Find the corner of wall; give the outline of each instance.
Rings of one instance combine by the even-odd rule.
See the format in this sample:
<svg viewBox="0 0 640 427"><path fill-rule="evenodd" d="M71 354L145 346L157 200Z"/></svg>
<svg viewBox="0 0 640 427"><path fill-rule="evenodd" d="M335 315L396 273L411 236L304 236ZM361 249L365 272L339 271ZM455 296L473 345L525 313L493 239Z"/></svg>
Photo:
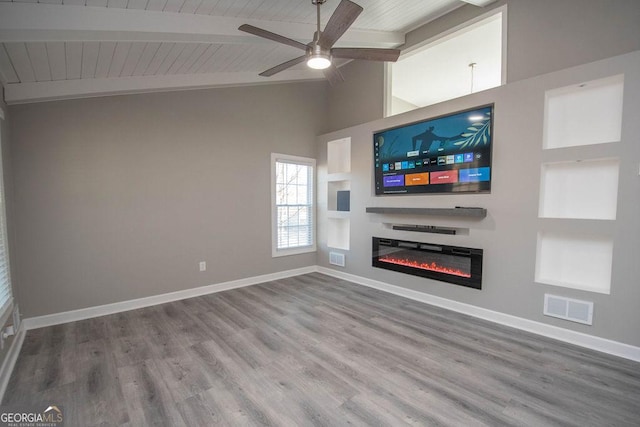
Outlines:
<svg viewBox="0 0 640 427"><path fill-rule="evenodd" d="M385 76L384 63L379 63L367 61L353 61L340 68L345 81L329 88L327 120L328 124L326 133L383 118L384 110L384 86Z"/></svg>

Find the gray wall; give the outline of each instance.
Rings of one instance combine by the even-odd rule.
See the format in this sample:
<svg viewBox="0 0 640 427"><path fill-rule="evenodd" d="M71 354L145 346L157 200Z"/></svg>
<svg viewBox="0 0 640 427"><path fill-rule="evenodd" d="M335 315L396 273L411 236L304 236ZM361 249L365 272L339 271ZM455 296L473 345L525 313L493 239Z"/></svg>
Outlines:
<svg viewBox="0 0 640 427"><path fill-rule="evenodd" d="M317 181L321 189L327 187L326 142L351 136L351 168L350 251L345 251L347 267L341 271L483 308L593 335L636 346L640 345L640 311L637 307L640 296L640 265L637 261L640 245L640 183L638 175L640 160L640 122L636 119L640 106L640 51L633 53L508 84L504 86L321 136L318 149L318 170L323 172ZM372 135L375 131L489 103L495 103L492 194L466 195L374 196L372 157ZM625 75L624 111L621 142L574 149L562 149L542 154L542 138L545 91L622 73ZM620 158L620 170L617 217L615 221L582 221L538 219L540 170L542 161L601 158ZM570 231L613 238L614 246L611 294L607 295L534 283L537 231ZM481 291L374 268L371 264L371 236L375 236L484 249L483 287ZM489 216L482 220L459 220L436 217L366 214L366 206L431 207L477 206L487 208ZM544 292L594 302L595 310L593 327L542 316ZM434 225L463 228L469 232L451 236L391 230L385 223ZM329 218L325 204L320 219L318 264L331 269L326 238Z"/></svg>
<svg viewBox="0 0 640 427"><path fill-rule="evenodd" d="M353 61L339 69L345 78L345 81L330 87L329 92L329 103L330 107L327 112L328 129L334 130L374 120L384 116L384 101L383 97L384 89L384 64L361 61Z"/></svg>
<svg viewBox="0 0 640 427"><path fill-rule="evenodd" d="M405 48L409 48L470 20L490 10L507 4L507 81L512 82L630 52L640 49L640 0L500 0L485 8L466 5L407 34ZM365 76L374 75L378 78L351 79L331 89L330 109L339 112L341 116L330 115L329 130L335 130L363 123L362 111L345 108L345 99L367 99L367 107L376 106L374 110L369 110L368 119L373 120L383 117L383 112L378 106L383 106L383 92L380 88L380 79L384 68L380 64L362 61L347 65L355 67Z"/></svg>
<svg viewBox="0 0 640 427"><path fill-rule="evenodd" d="M315 264L315 254L271 258L270 173L270 152L313 157L316 150L316 136L321 133L326 105L326 82L317 82L111 97L11 106L11 155L15 186L15 261L13 266L24 316L30 317L127 300L302 267ZM198 272L198 261L207 261L207 272Z"/></svg>

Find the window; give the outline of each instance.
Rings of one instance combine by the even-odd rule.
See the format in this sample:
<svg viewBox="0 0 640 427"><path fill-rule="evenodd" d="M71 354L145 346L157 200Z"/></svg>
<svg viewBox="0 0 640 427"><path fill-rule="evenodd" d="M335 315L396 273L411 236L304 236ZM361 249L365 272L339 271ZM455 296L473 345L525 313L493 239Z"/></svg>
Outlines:
<svg viewBox="0 0 640 427"><path fill-rule="evenodd" d="M506 56L504 8L499 8L497 13L492 11L490 16L483 16L474 21L466 23L460 28L439 36L436 40L430 40L424 45L403 53L399 61L388 66L387 96L386 115L390 116L498 86L505 82L504 64Z"/></svg>
<svg viewBox="0 0 640 427"><path fill-rule="evenodd" d="M4 323L10 314L10 310L13 302L11 287L9 264L9 258L7 232L6 225L5 197L2 162L2 143L0 134L0 325ZM0 121L4 118L0 113Z"/></svg>
<svg viewBox="0 0 640 427"><path fill-rule="evenodd" d="M277 154L272 154L271 160L272 168L272 256L284 256L315 251L315 214L314 191L314 175L315 159Z"/></svg>

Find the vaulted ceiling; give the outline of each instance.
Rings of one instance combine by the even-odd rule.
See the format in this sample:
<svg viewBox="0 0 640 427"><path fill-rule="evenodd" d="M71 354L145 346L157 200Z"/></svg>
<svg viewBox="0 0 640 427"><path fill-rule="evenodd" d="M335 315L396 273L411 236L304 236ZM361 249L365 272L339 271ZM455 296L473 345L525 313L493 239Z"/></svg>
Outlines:
<svg viewBox="0 0 640 427"><path fill-rule="evenodd" d="M305 43L310 41L315 29L316 9L309 0L38 0L0 1L0 80L5 88L6 103L15 103L128 93L315 79L325 78L320 72L310 70L303 64L269 78L259 77L259 72L300 55L297 49L259 38L236 30L241 24L248 23ZM365 10L336 45L355 47L396 47L403 44L406 32L464 4L461 0L356 0ZM328 0L322 7L322 26L326 22L340 0Z"/></svg>

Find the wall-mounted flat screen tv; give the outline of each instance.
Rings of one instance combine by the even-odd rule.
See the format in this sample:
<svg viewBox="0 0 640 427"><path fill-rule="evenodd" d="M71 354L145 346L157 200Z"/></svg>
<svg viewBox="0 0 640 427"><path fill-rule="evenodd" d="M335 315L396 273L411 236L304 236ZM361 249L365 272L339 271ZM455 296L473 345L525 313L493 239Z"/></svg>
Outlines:
<svg viewBox="0 0 640 427"><path fill-rule="evenodd" d="M493 105L487 105L468 110L456 112L422 121L376 132L373 136L375 171L375 195L438 193L485 193L491 191L491 163L493 124Z"/></svg>

